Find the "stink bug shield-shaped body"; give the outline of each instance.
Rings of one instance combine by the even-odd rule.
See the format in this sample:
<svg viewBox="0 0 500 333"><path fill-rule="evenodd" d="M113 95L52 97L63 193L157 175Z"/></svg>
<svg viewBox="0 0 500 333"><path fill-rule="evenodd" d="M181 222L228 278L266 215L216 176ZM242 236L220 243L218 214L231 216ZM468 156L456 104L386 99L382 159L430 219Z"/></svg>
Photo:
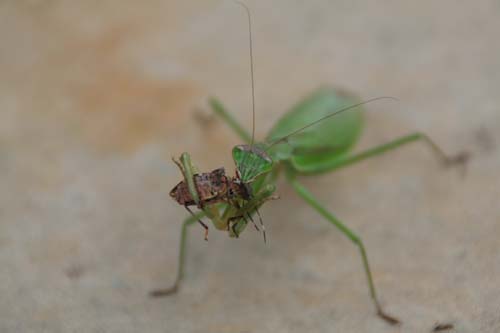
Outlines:
<svg viewBox="0 0 500 333"><path fill-rule="evenodd" d="M228 191L229 186L228 177L226 177L224 168L219 168L208 173L194 174L193 179L197 194L199 203L211 204L220 202L224 200L224 196ZM170 196L181 205L188 206L199 205L189 190L188 184L183 180L176 185L170 192Z"/></svg>
<svg viewBox="0 0 500 333"><path fill-rule="evenodd" d="M255 197L250 183L258 176L264 172L269 172L270 168L266 163L272 163L269 157L262 164L261 157L254 158L254 154L259 153L262 157L265 152L258 152L257 147L235 146L235 162L239 159L251 161L249 168L244 169L245 181L240 178L239 171L236 177L227 177L223 168L219 168L207 173L196 173L196 169L192 164L189 154L183 152L179 161L173 160L178 166L185 180L178 183L170 192L170 196L181 205L195 218L195 213L188 207L196 206L204 212L218 230L228 230L230 235L237 238L247 222L247 218L252 219L253 210L257 210L261 203L272 194L275 188L266 187L266 191L261 191ZM195 219L205 228L205 240L208 235L208 226L199 218ZM246 223L237 224L240 220ZM220 203L224 205L215 205Z"/></svg>

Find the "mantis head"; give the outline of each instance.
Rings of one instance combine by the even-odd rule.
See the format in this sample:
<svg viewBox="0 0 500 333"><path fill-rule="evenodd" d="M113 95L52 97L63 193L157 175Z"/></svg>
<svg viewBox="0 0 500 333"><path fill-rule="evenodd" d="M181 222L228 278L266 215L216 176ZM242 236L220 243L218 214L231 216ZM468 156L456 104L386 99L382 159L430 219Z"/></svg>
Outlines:
<svg viewBox="0 0 500 333"><path fill-rule="evenodd" d="M238 145L233 148L232 153L236 167L237 177L245 184L253 182L260 175L270 172L272 169L273 161L269 155L265 151L261 145Z"/></svg>

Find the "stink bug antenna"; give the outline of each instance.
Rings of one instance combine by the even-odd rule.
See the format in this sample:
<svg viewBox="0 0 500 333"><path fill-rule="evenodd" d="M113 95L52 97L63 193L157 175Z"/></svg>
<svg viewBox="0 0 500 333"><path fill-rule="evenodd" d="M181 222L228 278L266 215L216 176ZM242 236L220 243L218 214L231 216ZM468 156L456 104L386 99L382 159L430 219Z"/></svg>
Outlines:
<svg viewBox="0 0 500 333"><path fill-rule="evenodd" d="M234 2L242 6L245 10L247 15L248 21L249 43L250 65L251 82L252 102L252 134L250 147L254 144L255 132L255 99L254 76L253 54L253 50L251 16L250 11L247 5L240 1L234 0Z"/></svg>
<svg viewBox="0 0 500 333"><path fill-rule="evenodd" d="M266 151L267 151L272 147L282 142L286 142L288 138L297 134L308 128L313 126L331 117L335 116L352 109L372 102L384 99L388 99L396 101L400 101L397 98L389 96L381 96L383 97L378 97L370 99L354 104L345 107L335 111L307 125L295 130L288 134L280 138L273 141L267 146Z"/></svg>

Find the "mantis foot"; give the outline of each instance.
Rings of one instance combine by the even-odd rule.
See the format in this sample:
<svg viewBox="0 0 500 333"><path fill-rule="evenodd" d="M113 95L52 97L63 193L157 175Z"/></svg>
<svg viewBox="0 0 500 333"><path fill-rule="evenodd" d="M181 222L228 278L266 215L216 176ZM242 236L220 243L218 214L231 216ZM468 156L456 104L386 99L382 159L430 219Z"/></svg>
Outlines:
<svg viewBox="0 0 500 333"><path fill-rule="evenodd" d="M178 291L178 285L176 282L176 284L169 288L163 289L157 289L150 292L149 291L149 296L152 297L156 298L160 297L164 297L169 295L174 294Z"/></svg>
<svg viewBox="0 0 500 333"><path fill-rule="evenodd" d="M445 166L447 167L456 166L463 166L465 167L467 163L470 159L471 158L471 154L467 151L462 151L455 155L448 157L443 161Z"/></svg>
<svg viewBox="0 0 500 333"><path fill-rule="evenodd" d="M380 309L377 310L377 315L388 323L392 325L397 325L401 323L398 319L392 316L387 314Z"/></svg>
<svg viewBox="0 0 500 333"><path fill-rule="evenodd" d="M467 170L467 164L471 157L471 153L467 151L462 151L455 155L447 157L443 160L443 165L446 167L454 167L456 166L460 168L461 174L464 178Z"/></svg>
<svg viewBox="0 0 500 333"><path fill-rule="evenodd" d="M454 327L454 325L450 323L446 323L440 324L439 323L435 325L432 331L433 332L439 332L448 330L452 330Z"/></svg>

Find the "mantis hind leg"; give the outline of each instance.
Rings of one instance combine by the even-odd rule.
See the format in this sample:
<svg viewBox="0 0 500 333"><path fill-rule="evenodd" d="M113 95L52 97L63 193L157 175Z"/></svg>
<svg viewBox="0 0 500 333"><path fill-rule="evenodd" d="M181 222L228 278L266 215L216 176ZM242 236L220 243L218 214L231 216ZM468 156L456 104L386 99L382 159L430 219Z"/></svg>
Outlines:
<svg viewBox="0 0 500 333"><path fill-rule="evenodd" d="M300 172L313 173L332 171L364 160L369 158L374 157L416 141L421 141L429 146L441 163L445 166L464 166L470 157L469 153L464 151L454 155L448 155L431 139L424 133L417 132L396 139L385 144L380 145L356 154L348 156L344 156L322 165L315 165L308 168L300 166L296 166Z"/></svg>
<svg viewBox="0 0 500 333"><path fill-rule="evenodd" d="M206 214L203 212L199 212L187 218L183 223L181 231L179 248L178 257L177 276L173 285L167 288L153 290L148 294L152 297L161 297L173 294L177 292L184 275L184 268L186 248L187 236L187 228L196 222Z"/></svg>
<svg viewBox="0 0 500 333"><path fill-rule="evenodd" d="M357 235L346 226L331 213L319 203L315 197L304 187L294 179L290 179L291 184L298 194L303 199L325 218L336 227L358 247L362 258L363 265L368 282L370 294L378 315L387 322L393 325L398 324L400 321L394 317L386 313L382 308L378 300L366 252L362 241L358 235Z"/></svg>
<svg viewBox="0 0 500 333"><path fill-rule="evenodd" d="M236 132L236 133L244 142L249 143L251 142L251 137L250 133L241 126L236 120L225 108L220 101L213 97L209 99L209 103L212 109L232 130Z"/></svg>

